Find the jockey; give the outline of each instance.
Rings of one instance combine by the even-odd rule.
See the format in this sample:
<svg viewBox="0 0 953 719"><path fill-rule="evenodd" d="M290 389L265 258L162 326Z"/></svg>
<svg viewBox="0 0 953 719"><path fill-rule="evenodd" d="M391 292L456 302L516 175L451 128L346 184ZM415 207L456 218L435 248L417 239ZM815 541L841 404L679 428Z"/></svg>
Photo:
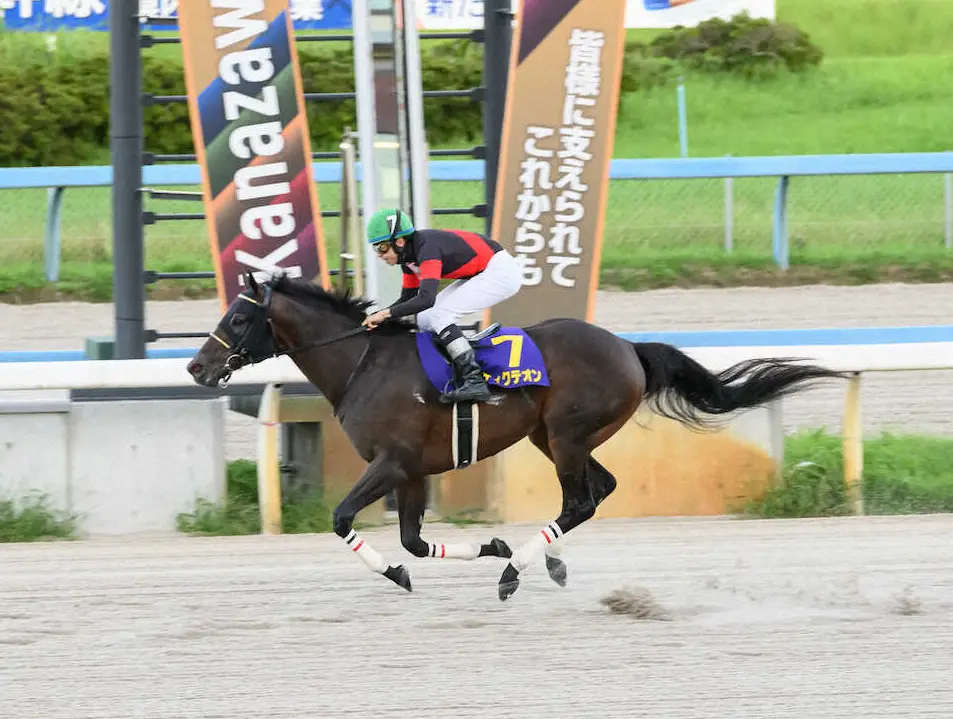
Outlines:
<svg viewBox="0 0 953 719"><path fill-rule="evenodd" d="M434 332L453 363L457 381L455 389L441 396L441 402L486 402L491 396L481 368L475 360L474 351L456 323L463 316L486 309L516 294L522 284L522 271L516 259L496 242L479 234L461 230L415 229L412 218L398 209L382 209L372 216L368 225L368 241L388 265L400 265L403 275L402 291L398 300L389 307L368 316L363 323L372 329L388 318L397 318L416 314L418 329ZM438 293L440 279L457 280Z"/></svg>

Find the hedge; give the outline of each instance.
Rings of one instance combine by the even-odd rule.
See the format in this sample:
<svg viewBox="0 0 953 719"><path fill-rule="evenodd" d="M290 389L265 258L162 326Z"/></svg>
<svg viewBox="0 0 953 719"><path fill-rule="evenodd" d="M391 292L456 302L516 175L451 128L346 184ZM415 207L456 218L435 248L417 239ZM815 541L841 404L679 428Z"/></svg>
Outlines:
<svg viewBox="0 0 953 719"><path fill-rule="evenodd" d="M85 165L98 148L108 147L109 89L109 59L107 54L93 54L53 63L8 52L0 57L0 166ZM729 72L762 78L785 70L800 71L816 66L823 55L803 33L790 26L740 16L729 22L718 20L664 34L648 44L627 42L621 92L635 92L669 83L680 72ZM423 89L473 89L482 82L482 48L466 40L429 44L422 49ZM467 98L428 99L424 106L428 143L470 145L479 143L482 136L482 105ZM343 93L354 90L352 50L348 45L332 48L298 49L304 88L311 92ZM148 106L144 111L146 151L160 153L194 153L186 103ZM357 127L354 101L309 102L307 109L313 150L335 149L346 126ZM144 92L160 95L186 94L181 59L145 57L143 71Z"/></svg>
<svg viewBox="0 0 953 719"><path fill-rule="evenodd" d="M76 165L85 163L95 148L109 146L109 56L92 55L57 64L17 63L12 57L0 59L0 166ZM482 83L482 50L469 42L448 43L425 51L423 79L424 89L473 89ZM433 144L448 141L476 144L482 135L482 105L467 98L428 99L425 109L428 139ZM312 92L342 93L354 91L353 60L350 47L320 51L298 50L304 88ZM194 153L186 103L147 106L144 110L144 131L147 151L159 153ZM346 126L357 127L354 101L309 102L307 108L313 149L335 149ZM143 91L157 95L184 95L186 91L181 60L145 56L143 63Z"/></svg>

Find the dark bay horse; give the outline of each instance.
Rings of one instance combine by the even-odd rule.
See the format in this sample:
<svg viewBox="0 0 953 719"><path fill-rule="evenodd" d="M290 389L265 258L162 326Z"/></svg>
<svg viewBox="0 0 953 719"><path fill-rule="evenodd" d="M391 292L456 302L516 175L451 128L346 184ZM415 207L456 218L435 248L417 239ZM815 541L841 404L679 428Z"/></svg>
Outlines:
<svg viewBox="0 0 953 719"><path fill-rule="evenodd" d="M574 319L552 319L524 328L541 351L551 385L504 390L495 387L492 401L479 406L476 461L496 454L526 437L554 463L563 498L560 516L514 552L500 538L481 545L428 543L420 535L426 500L425 477L453 470L452 407L442 403L419 362L413 329L404 323L389 322L370 332L361 326L370 302L282 275L259 284L248 272L245 291L235 299L187 368L197 383L211 387L225 383L236 369L286 353L325 397L356 450L369 466L333 512L333 529L370 568L410 591L410 577L403 565L391 566L352 529L357 512L396 490L402 544L413 556L466 559L488 556L510 558L499 582L499 599L505 599L518 589L519 575L543 549L550 576L564 586L567 568L559 558L563 535L594 516L597 507L617 486L615 477L592 457L591 452L618 431L645 400L658 413L700 431L715 425L716 416L758 406L828 378L845 378L842 373L788 359L746 360L715 375L672 345L657 343L631 343L598 326Z"/></svg>

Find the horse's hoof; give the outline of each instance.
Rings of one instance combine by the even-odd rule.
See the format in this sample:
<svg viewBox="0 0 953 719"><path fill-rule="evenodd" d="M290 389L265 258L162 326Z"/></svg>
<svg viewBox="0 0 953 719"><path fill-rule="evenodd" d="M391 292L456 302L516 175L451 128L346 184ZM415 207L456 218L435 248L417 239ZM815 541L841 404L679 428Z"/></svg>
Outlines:
<svg viewBox="0 0 953 719"><path fill-rule="evenodd" d="M387 570L386 569L383 575L399 586L410 592L412 591L411 582L409 573L402 564L397 566L389 566Z"/></svg>
<svg viewBox="0 0 953 719"><path fill-rule="evenodd" d="M499 584L499 597L501 601L505 601L516 592L519 586L519 572L514 568L512 564L508 564L501 577Z"/></svg>
<svg viewBox="0 0 953 719"><path fill-rule="evenodd" d="M546 555L546 565L550 578L561 587L567 586L567 575L568 573L566 564L560 559Z"/></svg>
<svg viewBox="0 0 953 719"><path fill-rule="evenodd" d="M512 551L508 544L504 540L494 537L490 542L488 546L490 550L490 556L494 556L508 559L512 557Z"/></svg>
<svg viewBox="0 0 953 719"><path fill-rule="evenodd" d="M480 545L479 557L491 557L512 558L512 551L506 542L498 538L494 538L488 543Z"/></svg>

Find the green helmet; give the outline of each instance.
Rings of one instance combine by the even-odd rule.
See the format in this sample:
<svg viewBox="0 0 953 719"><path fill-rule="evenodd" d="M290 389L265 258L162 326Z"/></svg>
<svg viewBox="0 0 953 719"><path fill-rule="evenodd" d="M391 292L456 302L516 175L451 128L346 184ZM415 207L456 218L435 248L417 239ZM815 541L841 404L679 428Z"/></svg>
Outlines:
<svg viewBox="0 0 953 719"><path fill-rule="evenodd" d="M413 221L410 215L396 208L386 208L378 210L370 219L367 228L368 244L374 244L409 235L415 232Z"/></svg>

